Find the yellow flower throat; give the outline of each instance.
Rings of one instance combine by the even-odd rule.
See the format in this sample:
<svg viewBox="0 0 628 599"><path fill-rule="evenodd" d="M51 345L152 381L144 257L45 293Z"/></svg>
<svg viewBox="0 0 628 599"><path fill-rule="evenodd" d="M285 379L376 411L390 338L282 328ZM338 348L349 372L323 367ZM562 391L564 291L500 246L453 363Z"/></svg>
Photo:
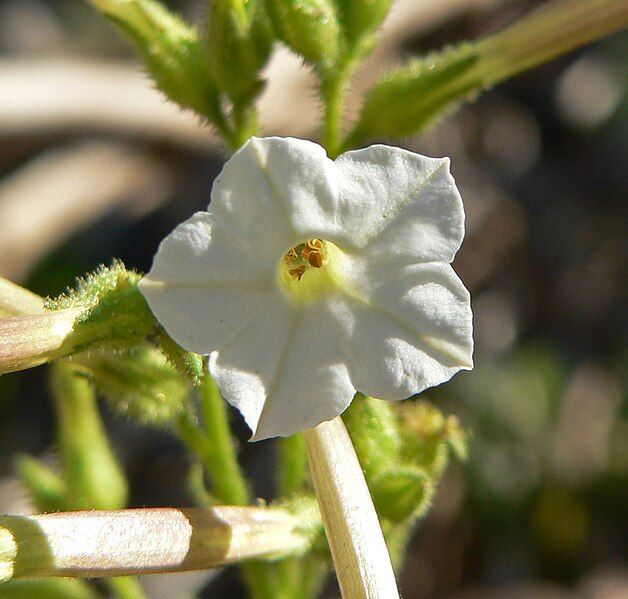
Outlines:
<svg viewBox="0 0 628 599"><path fill-rule="evenodd" d="M289 298L296 303L308 303L317 299L326 292L332 291L340 285L343 257L342 251L335 245L327 241L314 238L299 244L290 249L283 257L279 264L277 273L280 286Z"/></svg>

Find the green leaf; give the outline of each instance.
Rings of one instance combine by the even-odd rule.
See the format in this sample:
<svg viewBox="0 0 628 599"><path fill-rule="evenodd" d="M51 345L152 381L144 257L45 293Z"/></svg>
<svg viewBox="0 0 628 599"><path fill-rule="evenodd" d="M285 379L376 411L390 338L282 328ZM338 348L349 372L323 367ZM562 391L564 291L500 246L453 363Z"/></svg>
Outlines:
<svg viewBox="0 0 628 599"><path fill-rule="evenodd" d="M423 128L463 99L470 99L482 86L482 80L478 77L474 68L478 60L478 53L471 44L464 44L426 58L413 60L404 66L389 72L367 93L360 116L345 145L351 147L358 145L365 137L400 137L412 134Z"/></svg>
<svg viewBox="0 0 628 599"><path fill-rule="evenodd" d="M267 11L270 17L277 36L290 48L310 63L324 71L332 68L338 56L341 34L336 10L334 4L329 0L266 0Z"/></svg>
<svg viewBox="0 0 628 599"><path fill-rule="evenodd" d="M402 137L418 132L465 100L472 100L482 91L510 77L551 60L582 45L603 37L628 25L628 4L622 0L563 0L551 3L542 9L534 12L502 31L473 43L464 43L421 59L416 59L388 73L368 92L358 121L343 145L344 150L358 146L368 137Z"/></svg>

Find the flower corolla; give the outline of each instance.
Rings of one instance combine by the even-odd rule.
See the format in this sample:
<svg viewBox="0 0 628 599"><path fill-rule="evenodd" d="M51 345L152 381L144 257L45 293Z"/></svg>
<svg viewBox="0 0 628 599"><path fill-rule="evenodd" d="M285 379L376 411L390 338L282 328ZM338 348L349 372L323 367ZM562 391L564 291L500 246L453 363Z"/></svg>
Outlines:
<svg viewBox="0 0 628 599"><path fill-rule="evenodd" d="M357 391L383 399L400 400L450 379L457 371L472 368L472 317L468 292L450 265L465 233L462 200L449 171L449 160L429 158L399 148L379 145L345 153L332 162L318 144L295 138L252 138L227 162L214 184L208 211L195 213L162 241L150 271L139 285L151 308L169 335L186 350L209 356L209 369L225 399L241 412L256 440L276 436L287 436L338 416L347 408Z"/></svg>

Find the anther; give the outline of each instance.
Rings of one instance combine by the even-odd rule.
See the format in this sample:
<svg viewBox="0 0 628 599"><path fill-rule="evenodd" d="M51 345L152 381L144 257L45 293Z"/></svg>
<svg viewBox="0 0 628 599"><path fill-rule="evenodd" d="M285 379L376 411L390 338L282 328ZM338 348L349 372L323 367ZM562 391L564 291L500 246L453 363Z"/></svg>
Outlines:
<svg viewBox="0 0 628 599"><path fill-rule="evenodd" d="M322 268L323 264L324 257L322 253L318 251L310 251L307 255L307 257L304 256L307 260L310 265L315 268Z"/></svg>
<svg viewBox="0 0 628 599"><path fill-rule="evenodd" d="M298 259L298 255L295 249L293 248L286 253L283 259L285 264L289 265L293 263Z"/></svg>
<svg viewBox="0 0 628 599"><path fill-rule="evenodd" d="M305 272L307 268L307 266L305 265L301 265L297 267L288 271L291 276L296 277L299 282L301 278Z"/></svg>

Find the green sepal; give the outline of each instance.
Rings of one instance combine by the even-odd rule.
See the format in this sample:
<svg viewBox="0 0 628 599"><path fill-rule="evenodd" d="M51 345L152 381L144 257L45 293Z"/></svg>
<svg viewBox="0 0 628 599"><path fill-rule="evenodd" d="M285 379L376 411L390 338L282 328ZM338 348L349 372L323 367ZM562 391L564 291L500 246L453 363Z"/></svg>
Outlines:
<svg viewBox="0 0 628 599"><path fill-rule="evenodd" d="M149 72L159 89L166 94L169 98L183 107L189 108L206 117L220 127L223 119L220 107L219 93L215 84L210 75L206 51L203 43L199 38L196 30L155 0L88 0L93 6L109 19L130 38L141 55Z"/></svg>
<svg viewBox="0 0 628 599"><path fill-rule="evenodd" d="M65 501L67 490L66 486L62 478L50 468L39 460L28 455L21 455L17 458L15 466L18 476L26 487L38 511L46 512L64 511L67 507Z"/></svg>
<svg viewBox="0 0 628 599"><path fill-rule="evenodd" d="M400 523L412 516L422 515L428 508L433 492L432 481L424 471L411 467L406 467L382 473L371 484L370 489L378 514L394 523Z"/></svg>
<svg viewBox="0 0 628 599"><path fill-rule="evenodd" d="M98 393L107 399L116 410L144 424L159 427L167 426L175 420L184 409L189 387L174 366L170 364L164 355L155 348L144 346L139 348L122 352L98 352L78 357L80 364L86 366L88 370L87 375L93 383Z"/></svg>
<svg viewBox="0 0 628 599"><path fill-rule="evenodd" d="M263 0L213 0L210 5L207 21L207 34L205 42L207 50L208 62L212 76L221 91L225 92L237 107L246 107L260 92L264 84L259 76L259 72L266 62L269 55L273 39L269 23L264 11Z"/></svg>
<svg viewBox="0 0 628 599"><path fill-rule="evenodd" d="M402 439L402 458L406 461L425 471L434 479L438 479L447 465L451 451L458 459L465 460L467 453L467 441L466 434L455 416L445 417L439 409L426 402L404 402L400 407L399 413L401 421Z"/></svg>
<svg viewBox="0 0 628 599"><path fill-rule="evenodd" d="M0 588L0 599L98 599L103 597L99 593L85 582L77 579L64 578L59 579L19 579L3 582Z"/></svg>
<svg viewBox="0 0 628 599"><path fill-rule="evenodd" d="M334 3L329 0L266 0L266 7L274 28L276 36L296 53L300 55L308 62L318 67L322 72L332 68L338 56L341 40L341 32L336 9Z"/></svg>
<svg viewBox="0 0 628 599"><path fill-rule="evenodd" d="M350 42L355 42L362 38L371 34L376 30L384 19L388 12L391 4L391 0L336 0L340 15L343 28L345 35Z"/></svg>
<svg viewBox="0 0 628 599"><path fill-rule="evenodd" d="M416 133L453 108L462 100L469 100L484 87L483 82L474 66L480 57L472 44L462 44L425 58L413 60L401 67L389 72L367 93L358 121L345 143L345 150L360 143L367 137L402 137Z"/></svg>
<svg viewBox="0 0 628 599"><path fill-rule="evenodd" d="M46 300L45 306L47 310L54 311L68 309L78 310L71 332L66 340L66 345L72 348L72 353L104 347L111 349L125 349L133 346L144 340L155 328L156 321L137 285L142 276L133 271L127 271L122 262L115 260L110 268L102 266L92 273L78 280L76 288L56 298Z"/></svg>

